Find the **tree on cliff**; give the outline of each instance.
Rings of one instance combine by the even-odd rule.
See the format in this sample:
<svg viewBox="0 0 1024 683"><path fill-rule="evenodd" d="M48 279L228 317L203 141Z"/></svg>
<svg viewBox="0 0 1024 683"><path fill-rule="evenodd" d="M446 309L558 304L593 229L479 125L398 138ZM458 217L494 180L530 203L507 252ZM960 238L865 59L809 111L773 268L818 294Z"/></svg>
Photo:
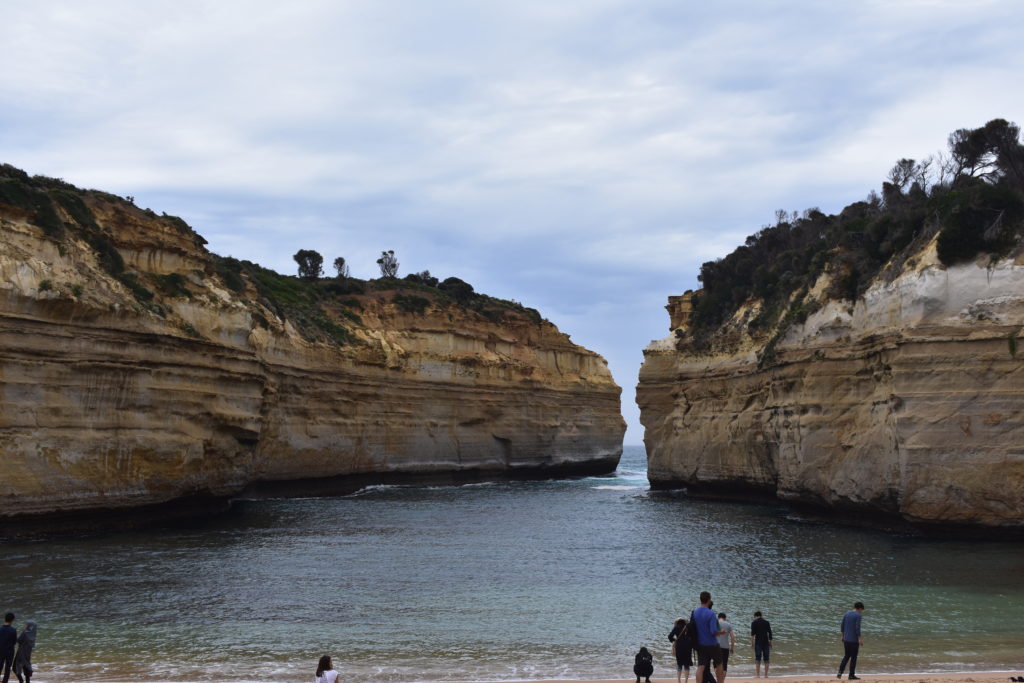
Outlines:
<svg viewBox="0 0 1024 683"><path fill-rule="evenodd" d="M347 279L350 275L349 268L344 257L338 257L334 259L333 265L336 271L337 278L342 279Z"/></svg>
<svg viewBox="0 0 1024 683"><path fill-rule="evenodd" d="M309 250L301 249L292 257L298 265L298 273L300 277L307 279L316 279L322 276L323 272L322 266L323 262L323 258L319 253L314 250Z"/></svg>
<svg viewBox="0 0 1024 683"><path fill-rule="evenodd" d="M976 129L960 129L949 135L949 147L954 166L954 180L961 175L996 182L1005 178L1012 184L1019 186L1024 183L1024 148L1020 143L1020 127L1003 119L993 119L984 126Z"/></svg>
<svg viewBox="0 0 1024 683"><path fill-rule="evenodd" d="M399 263L392 249L387 251L382 251L381 257L376 262L380 269L382 277L392 279L396 277L398 271Z"/></svg>

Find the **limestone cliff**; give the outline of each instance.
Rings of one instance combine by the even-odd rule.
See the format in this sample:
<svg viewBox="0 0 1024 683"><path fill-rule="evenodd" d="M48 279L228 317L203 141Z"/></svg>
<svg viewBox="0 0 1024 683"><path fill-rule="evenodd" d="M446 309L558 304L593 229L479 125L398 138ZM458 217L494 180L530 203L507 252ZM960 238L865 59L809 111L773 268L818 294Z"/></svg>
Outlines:
<svg viewBox="0 0 1024 683"><path fill-rule="evenodd" d="M408 476L610 471L618 462L624 425L619 408L619 392L601 356L580 347L529 308L473 294L472 301L456 301L435 287L384 281L305 282L208 253L202 240L180 219L139 209L132 202L101 192L79 190L59 181L28 177L8 167L0 185L0 437L2 515L12 517L153 506L191 498L221 500L252 490L343 490L354 482ZM302 485L288 489L278 483L298 480Z"/></svg>
<svg viewBox="0 0 1024 683"><path fill-rule="evenodd" d="M990 260L988 255L947 267L938 261L934 238L908 259L898 273L876 279L856 301L836 300L825 295L830 277L824 273L806 297L803 320L786 320L774 338L747 332L759 305L755 300L738 309L716 332L723 343L696 350L687 345L693 293L669 300L674 335L651 344L646 350L637 392L649 458L649 476L654 487L686 487L716 495L743 497L772 496L839 512L851 519L881 515L931 525L1024 529L1024 352L1016 342L1024 326L1024 262L1019 249L1008 257Z"/></svg>

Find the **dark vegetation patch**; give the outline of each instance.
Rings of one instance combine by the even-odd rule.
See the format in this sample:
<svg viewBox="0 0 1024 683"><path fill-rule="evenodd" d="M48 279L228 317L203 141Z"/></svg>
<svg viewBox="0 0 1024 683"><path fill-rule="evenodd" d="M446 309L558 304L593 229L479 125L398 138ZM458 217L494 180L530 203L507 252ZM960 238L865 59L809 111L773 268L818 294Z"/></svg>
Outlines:
<svg viewBox="0 0 1024 683"><path fill-rule="evenodd" d="M422 315L430 305L430 299L420 296L412 294L395 294L392 300L398 309L404 312Z"/></svg>
<svg viewBox="0 0 1024 683"><path fill-rule="evenodd" d="M184 333L191 337L196 338L202 338L202 336L194 326L189 323L184 323L179 327Z"/></svg>
<svg viewBox="0 0 1024 683"><path fill-rule="evenodd" d="M187 298L191 296L187 286L187 279L181 274L176 272L163 275L155 275L154 279L158 287L163 294L173 297L182 297Z"/></svg>
<svg viewBox="0 0 1024 683"><path fill-rule="evenodd" d="M116 277L120 282L127 287L139 302L144 303L148 303L152 301L155 295L154 292L144 286L140 281L137 275L132 272L122 272Z"/></svg>

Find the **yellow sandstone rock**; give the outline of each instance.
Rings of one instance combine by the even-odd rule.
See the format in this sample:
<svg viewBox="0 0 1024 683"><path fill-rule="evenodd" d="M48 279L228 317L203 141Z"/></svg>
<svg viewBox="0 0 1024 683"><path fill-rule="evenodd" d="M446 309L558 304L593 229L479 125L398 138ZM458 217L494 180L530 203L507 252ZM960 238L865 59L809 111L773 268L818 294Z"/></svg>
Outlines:
<svg viewBox="0 0 1024 683"><path fill-rule="evenodd" d="M101 232L123 257L126 271L156 296L148 302L137 299L126 284L105 271L72 214L57 207L68 228L60 237L49 237L27 211L0 202L0 496L5 517L151 506L192 497L224 498L254 489L295 492L343 490L353 481L402 475L610 471L618 461L625 426L620 414L619 392L602 357L576 345L552 325L510 308L497 321L434 297L421 315L401 311L388 291L356 295L359 315L340 316L341 308L324 303L324 314L350 336L344 344L308 338L293 320L280 318L247 280L245 291L235 294L216 273L212 257L193 232L111 196L85 193L83 197ZM173 273L184 292L169 293L154 285ZM287 490L278 484L289 481L301 483Z"/></svg>
<svg viewBox="0 0 1024 683"><path fill-rule="evenodd" d="M699 354L685 349L690 297L670 298L672 325L682 331L647 347L636 390L649 458L649 477L656 487L685 487L715 495L745 497L764 495L839 511L852 520L874 513L921 523L1024 529L1024 347L1017 349L1017 337L1024 336L1024 265L1011 257L991 264L988 256L947 268L938 263L933 242L891 282L877 282L855 303L826 300L818 286L812 292L821 306L801 324L794 324L776 345L774 359L758 363L766 343L742 332L752 311L742 309L718 334L731 336L728 343Z"/></svg>

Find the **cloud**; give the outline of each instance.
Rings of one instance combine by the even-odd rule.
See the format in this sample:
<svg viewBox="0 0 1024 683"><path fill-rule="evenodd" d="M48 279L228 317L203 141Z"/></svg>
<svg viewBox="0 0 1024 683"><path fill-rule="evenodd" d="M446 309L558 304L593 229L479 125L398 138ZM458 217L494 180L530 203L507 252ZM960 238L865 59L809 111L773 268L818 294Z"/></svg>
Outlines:
<svg viewBox="0 0 1024 683"><path fill-rule="evenodd" d="M775 208L836 210L876 189L896 158L925 156L942 147L949 131L1021 112L1024 96L1013 84L1024 53L1017 35L1024 7L1011 0L967 3L913 0L840 4L809 0L784 4L734 1L701 5L666 0L565 2L363 0L348 2L13 2L0 5L1 161L83 185L134 196L141 205L185 217L209 240L211 249L291 273L291 253L302 247L347 257L356 275L373 276L380 249L396 249L403 269L462 276L481 290L536 306L580 343L606 353L629 406L642 347L666 331L665 297L694 286L701 262L723 256L771 219ZM633 408L629 441L640 441Z"/></svg>

